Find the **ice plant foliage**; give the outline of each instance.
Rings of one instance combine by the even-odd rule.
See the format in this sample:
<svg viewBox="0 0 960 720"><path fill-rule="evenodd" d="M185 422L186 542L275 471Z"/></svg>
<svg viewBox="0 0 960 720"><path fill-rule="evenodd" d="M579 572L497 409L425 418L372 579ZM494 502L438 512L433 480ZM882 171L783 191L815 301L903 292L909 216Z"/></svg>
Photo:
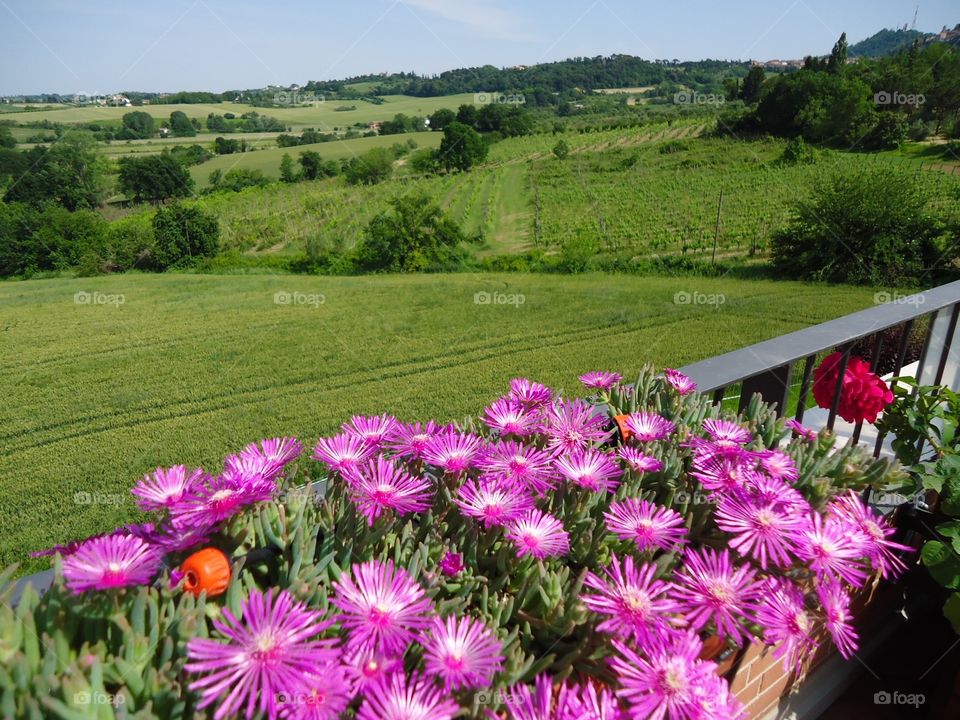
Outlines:
<svg viewBox="0 0 960 720"><path fill-rule="evenodd" d="M56 627L67 597L76 616L96 631L106 614L131 616L96 644L78 631L53 646L88 648L78 674L95 665L113 680L141 671L125 661L127 647L147 647L146 628L156 625L160 637L187 637L144 661L143 675L123 688L132 715L155 699L157 711L178 719L197 716L299 720L450 720L474 715L502 720L721 720L745 717L714 662L701 659L704 638L718 636L730 650L752 642L768 644L786 667L799 669L822 640L850 658L859 643L852 594L878 576L893 579L904 569L907 547L895 541L895 529L856 494L871 480L882 483L887 466L854 447L833 450L833 438L777 419L771 409L753 402L743 416L732 416L695 392L695 383L677 371L644 370L631 386L616 373L595 371L581 377L592 398L569 398L529 379L514 379L504 397L489 399L478 417L453 425L357 415L336 435L318 440L309 460L294 437L267 438L227 457L219 474L177 466L158 470L135 484L133 494L149 521L46 551L58 556L63 578L42 600L25 594L22 623L51 607L40 632ZM227 592L200 602L183 593L182 562L203 543L238 558ZM22 689L7 690L0 676L0 694L13 698L15 716L30 716ZM851 390L862 405L876 386L860 372ZM17 674L43 684L42 676L21 668ZM517 676L533 683L507 686Z"/></svg>

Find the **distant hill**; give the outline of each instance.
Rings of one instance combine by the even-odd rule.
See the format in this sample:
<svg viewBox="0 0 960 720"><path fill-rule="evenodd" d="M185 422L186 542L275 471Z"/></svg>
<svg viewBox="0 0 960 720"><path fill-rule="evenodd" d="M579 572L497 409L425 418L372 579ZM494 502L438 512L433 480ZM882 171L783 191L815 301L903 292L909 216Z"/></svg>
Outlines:
<svg viewBox="0 0 960 720"><path fill-rule="evenodd" d="M893 54L909 46L915 40L925 41L931 34L915 30L891 29L883 29L870 37L850 46L849 51L849 57L879 57Z"/></svg>

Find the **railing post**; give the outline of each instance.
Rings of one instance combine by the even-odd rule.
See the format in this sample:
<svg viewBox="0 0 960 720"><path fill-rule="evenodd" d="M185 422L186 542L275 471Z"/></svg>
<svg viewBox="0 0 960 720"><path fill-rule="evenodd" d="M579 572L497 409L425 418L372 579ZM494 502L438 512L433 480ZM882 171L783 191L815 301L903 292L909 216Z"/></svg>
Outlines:
<svg viewBox="0 0 960 720"><path fill-rule="evenodd" d="M792 376L793 363L770 369L765 372L746 379L742 385L739 408L741 412L746 408L753 394L759 393L763 400L769 404L776 406L777 416L783 416L786 412Z"/></svg>

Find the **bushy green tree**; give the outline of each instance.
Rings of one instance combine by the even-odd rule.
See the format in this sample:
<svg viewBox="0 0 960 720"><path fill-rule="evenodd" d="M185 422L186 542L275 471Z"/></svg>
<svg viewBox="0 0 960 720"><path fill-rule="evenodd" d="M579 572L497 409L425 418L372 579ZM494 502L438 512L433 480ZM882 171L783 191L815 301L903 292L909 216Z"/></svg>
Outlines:
<svg viewBox="0 0 960 720"><path fill-rule="evenodd" d="M460 122L455 122L447 126L438 153L438 162L449 171L455 169L466 171L486 158L488 151L488 147L482 136L474 129Z"/></svg>
<svg viewBox="0 0 960 720"><path fill-rule="evenodd" d="M569 145L565 141L561 139L553 148L553 153L558 159L562 160L567 158L569 154Z"/></svg>
<svg viewBox="0 0 960 720"><path fill-rule="evenodd" d="M153 117L148 113L141 111L134 111L123 115L122 120L123 135L120 139L145 139L153 137L156 132L156 126Z"/></svg>
<svg viewBox="0 0 960 720"><path fill-rule="evenodd" d="M343 174L348 183L355 185L361 184L372 185L387 179L392 175L393 171L394 154L389 148L372 148L361 156L350 159L343 167Z"/></svg>
<svg viewBox="0 0 960 720"><path fill-rule="evenodd" d="M173 198L187 197L193 194L195 182L187 168L169 150L156 155L149 155L142 157L122 157L119 163L119 177L118 182L121 192L138 202L157 202Z"/></svg>
<svg viewBox="0 0 960 720"><path fill-rule="evenodd" d="M0 276L28 274L38 271L67 269L76 265L86 253L99 254L103 252L106 223L97 212L86 210L70 211L58 205L50 204L38 208L22 203L0 203Z"/></svg>
<svg viewBox="0 0 960 720"><path fill-rule="evenodd" d="M24 202L38 207L50 202L59 204L71 211L86 208L90 209L98 207L106 196L108 164L93 136L85 132L69 132L49 147L38 146L24 153L25 161L22 171L13 177L3 199L8 202Z"/></svg>
<svg viewBox="0 0 960 720"><path fill-rule="evenodd" d="M214 191L238 192L248 187L263 187L271 183L270 179L260 170L247 168L238 167L230 170L221 176L213 187Z"/></svg>
<svg viewBox="0 0 960 720"><path fill-rule="evenodd" d="M441 131L457 119L457 115L451 109L443 108L436 111L431 115L429 116L430 122L430 128L435 131Z"/></svg>
<svg viewBox="0 0 960 720"><path fill-rule="evenodd" d="M178 203L173 203L168 206L158 209L153 219L153 226L155 247L153 260L156 267L162 270L176 265L181 266L196 258L214 256L219 248L219 225L216 217L196 206L189 206Z"/></svg>
<svg viewBox="0 0 960 720"><path fill-rule="evenodd" d="M18 143L8 127L0 126L0 148L14 148Z"/></svg>
<svg viewBox="0 0 960 720"><path fill-rule="evenodd" d="M185 113L181 111L175 111L171 113L169 122L171 132L174 136L181 137L194 137L197 133L196 129L191 121Z"/></svg>
<svg viewBox="0 0 960 720"><path fill-rule="evenodd" d="M756 103L759 98L761 90L765 80L765 75L763 67L758 65L753 65L740 86L740 96L743 101L748 104Z"/></svg>
<svg viewBox="0 0 960 720"><path fill-rule="evenodd" d="M294 167L294 163L292 158L288 153L284 153L281 159L280 168L280 177L282 182L287 183L292 183L297 181L297 174Z"/></svg>

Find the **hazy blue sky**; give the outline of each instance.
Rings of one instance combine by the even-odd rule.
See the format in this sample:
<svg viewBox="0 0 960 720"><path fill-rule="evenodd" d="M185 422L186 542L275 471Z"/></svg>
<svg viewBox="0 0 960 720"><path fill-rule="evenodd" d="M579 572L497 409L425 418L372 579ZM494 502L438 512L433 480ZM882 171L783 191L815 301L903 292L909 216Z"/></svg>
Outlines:
<svg viewBox="0 0 960 720"><path fill-rule="evenodd" d="M880 29L912 22L916 2L887 0L545 0L509 3L504 0L371 0L335 3L297 0L0 0L0 94L27 92L98 93L120 90L222 90L338 78L366 73L403 70L429 74L461 66L530 64L569 57L626 53L648 58L773 59L827 53L842 30L854 43ZM960 4L955 0L922 1L917 28L930 31L960 22Z"/></svg>

